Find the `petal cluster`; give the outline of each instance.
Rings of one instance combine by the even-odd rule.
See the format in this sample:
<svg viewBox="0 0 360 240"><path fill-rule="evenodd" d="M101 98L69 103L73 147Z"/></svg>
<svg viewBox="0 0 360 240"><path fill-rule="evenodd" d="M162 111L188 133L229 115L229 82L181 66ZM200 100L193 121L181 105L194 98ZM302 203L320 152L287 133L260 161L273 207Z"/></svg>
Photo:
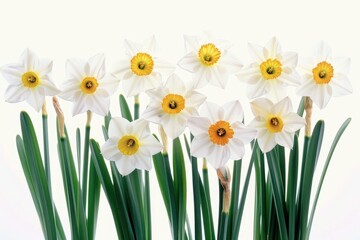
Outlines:
<svg viewBox="0 0 360 240"><path fill-rule="evenodd" d="M194 87L199 88L204 86L209 83L220 88L224 88L227 84L230 75L239 72L242 67L242 65L240 61L231 55L229 50L231 46L229 42L222 40L214 39L210 37L189 36L185 36L186 55L177 63L181 68L189 72L193 73Z"/></svg>
<svg viewBox="0 0 360 240"><path fill-rule="evenodd" d="M214 103L210 103L206 102L203 106L200 112L200 117L191 117L188 121L188 123L191 133L195 136L191 144L191 154L196 157L204 157L216 169L223 167L227 163L229 159L237 160L243 158L245 151L244 145L249 143L256 136L256 130L251 128L246 127L242 124L243 118L243 111L239 101L233 101L220 106Z"/></svg>
<svg viewBox="0 0 360 240"><path fill-rule="evenodd" d="M99 115L104 116L108 113L110 105L110 97L117 89L119 82L114 75L105 73L105 58L104 54L98 54L86 60L76 58L68 59L66 63L66 74L67 80L63 86L63 91L60 95L61 98L73 102L73 116L87 111L93 112Z"/></svg>
<svg viewBox="0 0 360 240"><path fill-rule="evenodd" d="M255 100L251 103L251 106L255 119L248 125L255 128L258 130L257 136L257 140L260 148L264 153L268 152L274 148L277 144L291 149L293 145L293 141L295 132L299 129L305 125L305 120L301 117L292 111L292 107L291 100L287 97L275 104L268 99L262 98Z"/></svg>
<svg viewBox="0 0 360 240"><path fill-rule="evenodd" d="M130 122L123 118L112 118L110 122L108 132L109 138L101 148L101 152L105 158L111 161L115 161L118 171L123 175L129 175L133 170L137 169L150 170L152 167L152 156L162 150L162 146L151 133L147 121L141 119Z"/></svg>
<svg viewBox="0 0 360 240"><path fill-rule="evenodd" d="M142 44L137 43L126 39L124 42L127 58L116 63L115 67L113 72L122 79L122 86L126 96L134 96L146 91L156 88L161 85L162 75L169 75L176 69L173 65L163 60L157 56L157 49L155 37L153 36Z"/></svg>
<svg viewBox="0 0 360 240"><path fill-rule="evenodd" d="M298 94L302 96L309 96L320 109L325 108L332 96L340 96L352 93L352 86L347 75L348 75L350 66L350 58L339 57L333 58L331 49L325 42L320 42L315 49L314 57L303 65L304 73L303 80L298 90Z"/></svg>
<svg viewBox="0 0 360 240"><path fill-rule="evenodd" d="M252 63L237 75L238 79L246 82L249 84L248 89L248 97L251 99L257 98L269 93L269 97L273 98L278 101L287 95L285 87L292 85L294 86L299 84L300 77L295 70L298 60L298 55L294 52L283 52L279 41L274 37L264 47L254 44L249 43L248 46L249 50L254 62Z"/></svg>
<svg viewBox="0 0 360 240"><path fill-rule="evenodd" d="M60 92L56 87L51 78L51 73L53 65L53 61L39 58L34 52L29 49L26 49L22 54L18 63L13 63L2 66L0 70L3 76L8 81L9 85L5 93L5 99L7 102L14 103L25 101L37 111L39 112L45 100L45 96L52 96L57 94Z"/></svg>
<svg viewBox="0 0 360 240"><path fill-rule="evenodd" d="M143 118L160 125L163 127L167 135L172 139L177 137L182 134L186 126L188 118L194 116L198 116L198 107L205 101L206 97L190 88L186 87L184 83L177 75L173 74L168 79L166 83L154 90L151 90L147 92L151 100L145 111L142 115Z"/></svg>

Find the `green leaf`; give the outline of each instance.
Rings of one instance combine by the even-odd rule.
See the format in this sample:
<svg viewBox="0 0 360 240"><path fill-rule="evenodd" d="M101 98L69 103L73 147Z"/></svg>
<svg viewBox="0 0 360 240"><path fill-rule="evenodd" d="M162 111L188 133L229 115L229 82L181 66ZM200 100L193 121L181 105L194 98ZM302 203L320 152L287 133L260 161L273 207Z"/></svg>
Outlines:
<svg viewBox="0 0 360 240"><path fill-rule="evenodd" d="M298 171L298 158L299 153L298 144L298 137L296 134L294 137L294 144L292 149L290 152L289 162L288 179L287 194L287 198L286 202L289 215L288 221L289 231L289 239L291 240L295 240L296 235L296 193L297 189Z"/></svg>
<svg viewBox="0 0 360 240"><path fill-rule="evenodd" d="M120 108L122 117L126 119L131 122L133 121L133 120L129 107L125 98L123 95L120 95L119 98Z"/></svg>
<svg viewBox="0 0 360 240"><path fill-rule="evenodd" d="M173 162L174 180L174 184L175 198L177 210L178 226L177 233L174 233L175 239L184 239L185 235L186 208L186 176L184 160L183 152L179 138L175 138L173 142Z"/></svg>
<svg viewBox="0 0 360 240"><path fill-rule="evenodd" d="M81 187L82 192L82 196L83 200L84 208L86 208L87 196L88 182L88 178L89 160L89 147L90 133L90 129L91 129L89 125L86 125L85 130L84 148L83 151L84 151L83 158L83 167L82 172L83 176L82 181L82 189Z"/></svg>
<svg viewBox="0 0 360 240"><path fill-rule="evenodd" d="M351 121L351 118L348 118L342 125L339 129L333 141L330 149L325 162L320 180L317 189L313 204L312 210L310 216L307 231L306 239L309 239L309 237L316 208L317 204L320 194L323 182L325 178L327 170L336 147L342 135L347 127Z"/></svg>
<svg viewBox="0 0 360 240"><path fill-rule="evenodd" d="M41 206L44 226L44 235L46 239L56 239L56 230L55 219L54 215L53 204L43 164L36 135L34 130L33 125L29 116L26 112L21 112L20 117L21 126L23 138L25 153L29 162L28 166L32 176L34 189L39 200Z"/></svg>
<svg viewBox="0 0 360 240"><path fill-rule="evenodd" d="M240 196L240 184L241 174L242 160L240 159L241 160L234 161L233 168L233 172L231 182L232 180L231 195L231 200L229 212L229 218L227 228L228 226L227 233L227 239L230 239L232 234L232 229L235 224L236 220L236 216L238 211L239 200Z"/></svg>
<svg viewBox="0 0 360 240"><path fill-rule="evenodd" d="M307 232L308 213L309 209L312 184L316 163L319 156L323 137L324 129L324 121L318 121L314 128L312 136L309 143L309 146L306 158L303 182L303 186L302 191L300 198L299 215L300 213L299 225L300 233L300 239L305 239Z"/></svg>
<svg viewBox="0 0 360 240"><path fill-rule="evenodd" d="M270 176L270 179L272 184L272 188L275 206L278 221L280 233L280 236L282 240L287 240L288 238L287 228L286 223L286 207L284 197L284 185L282 181L282 177L280 167L276 154L276 149L272 150L266 154L267 158Z"/></svg>

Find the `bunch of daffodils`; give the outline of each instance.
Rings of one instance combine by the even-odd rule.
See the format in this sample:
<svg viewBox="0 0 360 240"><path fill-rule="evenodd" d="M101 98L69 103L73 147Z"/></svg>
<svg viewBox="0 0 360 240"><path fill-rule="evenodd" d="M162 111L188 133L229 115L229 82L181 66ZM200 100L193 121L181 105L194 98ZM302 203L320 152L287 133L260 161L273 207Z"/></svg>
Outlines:
<svg viewBox="0 0 360 240"><path fill-rule="evenodd" d="M42 108L43 130L43 152L39 147L39 142L30 117L26 112L20 112L22 134L17 136L16 142L22 167L39 217L45 239L67 239L52 194L51 175L46 97L53 96L53 103L57 116L57 143L70 229L71 239L95 239L101 188L105 194L113 216L115 228L119 239L151 239L151 224L156 216L151 214L150 195L151 185L150 178L151 170L155 172L161 192L173 239L238 239L244 206L253 167L255 171L255 199L254 224L254 239L309 239L313 219L322 184L336 144L349 123L349 118L341 126L334 140L328 157L325 162L313 202L310 197L314 189L313 179L317 161L321 161L320 150L324 133L324 121L318 121L312 130L313 103L321 109L327 106L331 97L350 94L352 89L348 76L350 59L333 57L330 47L323 42L316 47L313 59L305 63L297 73L298 53L283 51L278 40L274 37L264 47L254 44L247 44L253 61L243 68L242 64L234 55L231 42L207 35L201 36L185 36L185 54L176 65L191 74L191 81L186 81L174 73L176 66L162 59L158 52L156 41L154 36L140 44L124 39L125 57L115 63L111 71L106 71L105 54L97 54L87 60L76 58L67 59L65 67L66 78L59 91L51 77L53 61L40 58L29 49L24 50L19 62L5 65L0 68L3 77L9 84L5 94L5 101L12 103L27 101L37 112ZM206 101L207 96L197 90L209 84L226 91L227 84L234 76L246 83L253 119L246 124L242 106L238 99L231 99L222 106ZM67 114L62 110L58 96L73 103L72 116L86 113L85 133L83 138L80 129L76 130L76 152L72 152L69 136L66 128ZM219 211L216 230L212 211L210 189L218 185L209 181L207 163L217 172L219 187ZM194 209L194 225L190 226L188 218L186 161L190 161ZM97 141L91 138L91 122L93 113L104 118L102 129L104 138ZM126 94L119 97L121 116L112 116L109 110L111 97L119 87ZM292 99L287 94L287 87L295 87L301 98L297 112L293 111ZM248 166L244 183L240 189L241 168L244 161ZM140 106L139 95L145 92L150 102ZM134 112L130 110L126 97L134 97ZM158 125L160 131L151 131L151 125ZM199 160L203 162L201 175L198 168ZM298 140L303 135L304 140Z"/></svg>

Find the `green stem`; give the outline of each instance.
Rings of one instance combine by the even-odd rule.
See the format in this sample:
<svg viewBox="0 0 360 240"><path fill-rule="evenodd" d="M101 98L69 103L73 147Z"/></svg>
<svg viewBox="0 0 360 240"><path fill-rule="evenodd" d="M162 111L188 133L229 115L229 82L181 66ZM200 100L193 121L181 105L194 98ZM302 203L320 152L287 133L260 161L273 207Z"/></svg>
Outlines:
<svg viewBox="0 0 360 240"><path fill-rule="evenodd" d="M44 156L45 168L45 172L47 179L49 188L50 196L52 191L51 182L51 174L50 165L49 148L48 129L48 116L43 114L42 117L43 134L44 146Z"/></svg>
<svg viewBox="0 0 360 240"><path fill-rule="evenodd" d="M151 232L152 234L151 227L151 200L150 195L149 176L149 172L147 171L145 171L145 201L144 205L145 211L145 220L146 224L145 225L146 235L146 239L149 240L151 239Z"/></svg>
<svg viewBox="0 0 360 240"><path fill-rule="evenodd" d="M82 190L82 194L84 207L86 210L87 196L87 190L88 176L89 158L89 149L90 133L90 129L91 129L90 125L86 125L85 130L84 150L83 167Z"/></svg>

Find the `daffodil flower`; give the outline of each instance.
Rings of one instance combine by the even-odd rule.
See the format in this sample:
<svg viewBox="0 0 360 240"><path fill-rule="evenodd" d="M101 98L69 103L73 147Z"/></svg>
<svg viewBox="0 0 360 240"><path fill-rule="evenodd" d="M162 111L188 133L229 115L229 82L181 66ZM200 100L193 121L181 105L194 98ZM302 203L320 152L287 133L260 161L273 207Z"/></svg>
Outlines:
<svg viewBox="0 0 360 240"><path fill-rule="evenodd" d="M254 114L256 118L248 125L255 128L258 130L257 136L257 140L260 148L264 153L268 152L274 148L277 144L291 149L293 146L293 141L295 132L299 129L305 125L305 120L297 114L292 111L292 107L291 100L287 97L274 105L270 100L263 98L258 99L251 102L251 107Z"/></svg>
<svg viewBox="0 0 360 240"><path fill-rule="evenodd" d="M129 40L124 40L124 44L126 52L127 58L116 63L113 73L121 77L123 89L125 93L128 97L137 95L148 90L156 88L162 84L162 75L169 75L176 69L173 65L163 60L157 56L157 48L155 38L153 35L151 38L147 40L141 45Z"/></svg>
<svg viewBox="0 0 360 240"><path fill-rule="evenodd" d="M303 68L305 72L302 83L298 90L298 94L302 96L309 96L320 109L325 108L330 100L331 96L340 96L352 93L352 87L348 77L348 74L350 66L350 59L342 57L332 58L331 48L323 42L320 42L315 49L315 57L303 65Z"/></svg>
<svg viewBox="0 0 360 240"><path fill-rule="evenodd" d="M242 70L237 76L239 80L247 82L249 84L248 89L248 98L253 99L268 94L277 101L286 96L285 86L297 86L300 82L300 77L295 70L298 60L297 54L293 52L283 52L279 42L275 37L269 41L265 47L263 47L253 44L248 44L249 51L254 61L247 67Z"/></svg>
<svg viewBox="0 0 360 240"><path fill-rule="evenodd" d="M109 138L101 148L102 155L108 160L115 161L116 166L120 174L124 176L129 174L136 169L150 170L152 167L152 156L162 150L162 146L150 132L148 122L142 119L135 120L133 123L123 118L112 118L109 124L108 135L109 133Z"/></svg>
<svg viewBox="0 0 360 240"><path fill-rule="evenodd" d="M213 39L210 37L188 36L184 36L185 40L186 54L178 63L181 68L189 72L193 73L194 87L199 88L204 86L209 83L220 88L224 88L227 84L230 75L239 72L242 67L241 62L233 56L229 50L232 45L228 41Z"/></svg>
<svg viewBox="0 0 360 240"><path fill-rule="evenodd" d="M7 102L14 103L25 101L37 111L39 112L45 100L45 96L52 96L57 94L60 92L52 81L51 76L53 61L46 59L40 59L33 51L26 49L20 57L19 63L13 63L2 66L0 70L3 76L8 81L9 85L5 93L5 99Z"/></svg>
<svg viewBox="0 0 360 240"><path fill-rule="evenodd" d="M176 138L183 132L186 127L187 119L192 116L197 116L198 114L197 108L205 101L206 97L190 88L187 88L181 79L173 73L168 79L165 85L153 90L147 92L151 100L150 103L142 115L142 118L161 125L164 129L167 135L172 139Z"/></svg>
<svg viewBox="0 0 360 240"><path fill-rule="evenodd" d="M68 59L66 63L66 72L67 80L64 84L63 91L60 95L60 97L66 100L74 102L73 115L76 115L88 111L94 112L99 115L104 116L108 113L110 105L110 97L117 89L119 81L111 74L105 75L105 58L104 54L97 54L89 59L88 61L76 58Z"/></svg>
<svg viewBox="0 0 360 240"><path fill-rule="evenodd" d="M239 101L233 101L223 105L221 107L214 103L210 103L206 102L201 109L200 114L201 117L193 117L189 118L188 123L191 133L195 136L191 144L191 155L197 157L203 157L216 169L223 167L230 159L235 160L241 159L244 155L245 151L244 145L249 143L256 136L256 130L251 128L246 127L242 124L243 116L243 111Z"/></svg>

